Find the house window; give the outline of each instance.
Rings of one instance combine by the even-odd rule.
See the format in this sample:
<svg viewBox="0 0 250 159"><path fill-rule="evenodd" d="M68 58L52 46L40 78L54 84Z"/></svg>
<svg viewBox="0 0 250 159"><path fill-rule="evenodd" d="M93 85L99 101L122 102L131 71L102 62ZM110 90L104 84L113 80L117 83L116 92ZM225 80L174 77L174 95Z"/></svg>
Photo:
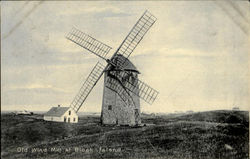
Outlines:
<svg viewBox="0 0 250 159"><path fill-rule="evenodd" d="M71 111L69 111L69 115L71 115Z"/></svg>
<svg viewBox="0 0 250 159"><path fill-rule="evenodd" d="M112 106L110 105L108 105L108 110L112 110Z"/></svg>
<svg viewBox="0 0 250 159"><path fill-rule="evenodd" d="M68 118L68 122L70 122L70 118Z"/></svg>

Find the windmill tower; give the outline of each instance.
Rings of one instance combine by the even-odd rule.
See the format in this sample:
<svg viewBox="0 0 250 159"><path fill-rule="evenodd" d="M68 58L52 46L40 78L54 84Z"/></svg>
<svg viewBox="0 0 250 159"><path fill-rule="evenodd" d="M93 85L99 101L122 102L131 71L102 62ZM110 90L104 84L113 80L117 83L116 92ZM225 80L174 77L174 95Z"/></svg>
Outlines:
<svg viewBox="0 0 250 159"><path fill-rule="evenodd" d="M123 69L126 70L127 75L123 75L123 71L118 71L120 72L115 71L111 68L108 68L104 75L104 83L103 100L102 105L101 120L102 124L106 124L131 125L137 125L141 124L140 115L140 101L139 97L134 95L128 91L129 92L121 92L117 93L117 90L123 91L123 90L126 85L127 81L128 81L135 85L137 90L139 89L137 85L138 76L139 72L133 64L128 60L127 60L125 65L124 65ZM114 59L114 61L119 60L126 60L124 59L126 58L121 55L117 55ZM116 79L119 75L122 79ZM115 81L116 80L120 81L120 83Z"/></svg>
<svg viewBox="0 0 250 159"><path fill-rule="evenodd" d="M99 62L95 65L91 72L70 105L71 108L76 112L78 112L91 91L103 74L104 74L104 86L101 119L101 124L116 125L138 125L141 123L140 114L140 98L152 105L158 94L158 92L145 83L139 80L138 77L139 72L135 66L128 59L131 54L147 32L155 22L156 18L152 14L147 11L146 10L137 22L119 47L109 60L105 57L111 49L109 46L82 32L74 27L66 37L67 39L86 49L107 62L107 65L104 65Z"/></svg>

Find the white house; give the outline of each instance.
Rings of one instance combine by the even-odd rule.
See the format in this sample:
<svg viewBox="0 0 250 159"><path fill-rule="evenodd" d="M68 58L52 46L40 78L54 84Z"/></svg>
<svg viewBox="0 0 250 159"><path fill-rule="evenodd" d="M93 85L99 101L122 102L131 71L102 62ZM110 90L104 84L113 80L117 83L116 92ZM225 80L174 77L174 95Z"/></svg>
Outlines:
<svg viewBox="0 0 250 159"><path fill-rule="evenodd" d="M48 112L44 114L44 120L49 121L62 122L73 123L77 123L78 121L78 117L74 110L72 108L68 107L63 107L57 106L59 107L52 107Z"/></svg>

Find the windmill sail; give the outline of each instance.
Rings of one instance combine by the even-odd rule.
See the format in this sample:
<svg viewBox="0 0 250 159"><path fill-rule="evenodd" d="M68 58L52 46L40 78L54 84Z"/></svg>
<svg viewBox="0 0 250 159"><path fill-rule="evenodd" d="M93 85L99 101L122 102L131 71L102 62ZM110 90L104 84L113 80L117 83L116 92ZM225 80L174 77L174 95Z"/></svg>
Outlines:
<svg viewBox="0 0 250 159"><path fill-rule="evenodd" d="M78 111L89 94L98 81L102 75L104 70L105 70L105 66L98 62L94 67L90 74L89 75L86 80L83 84L78 93L75 97L71 104L70 105L71 108L77 112L79 112Z"/></svg>
<svg viewBox="0 0 250 159"><path fill-rule="evenodd" d="M111 49L112 48L107 45L86 34L75 28L72 28L71 32L66 36L66 38L75 43L91 52L101 58L105 60L106 60L106 56Z"/></svg>
<svg viewBox="0 0 250 159"><path fill-rule="evenodd" d="M108 78L107 80L107 84L106 87L117 93L122 100L123 100L126 105L135 105L133 100L128 91L127 92L125 87L124 89L124 86L120 83L119 83L117 79L112 78Z"/></svg>
<svg viewBox="0 0 250 159"><path fill-rule="evenodd" d="M123 71L119 74L114 74L117 78L121 79L122 82L123 80L123 86L128 90L142 99L146 102L150 104L152 104L155 100L157 97L159 93L154 89L145 83L141 81L137 78L129 78L132 76L125 71ZM113 80L106 81L109 82L110 87L115 88L117 92L121 91L123 90L119 90L124 88L117 87L117 83ZM127 78L124 78L125 77Z"/></svg>
<svg viewBox="0 0 250 159"><path fill-rule="evenodd" d="M146 11L144 13L134 26L130 32L120 46L117 51L116 54L120 54L127 58L131 55L129 54L131 54L147 32L155 22L156 21L156 17L153 16L150 12ZM116 64L121 68L122 68L125 62L123 59Z"/></svg>

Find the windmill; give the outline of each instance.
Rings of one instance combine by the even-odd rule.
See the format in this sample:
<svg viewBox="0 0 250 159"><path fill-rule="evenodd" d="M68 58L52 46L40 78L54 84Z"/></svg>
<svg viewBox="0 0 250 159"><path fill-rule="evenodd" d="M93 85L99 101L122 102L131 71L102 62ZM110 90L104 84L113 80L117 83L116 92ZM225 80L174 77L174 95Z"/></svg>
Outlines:
<svg viewBox="0 0 250 159"><path fill-rule="evenodd" d="M96 64L70 105L71 108L77 113L92 90L98 81L104 73L104 85L102 106L101 119L101 123L105 125L137 125L141 124L140 113L140 98L150 104L152 104L158 95L157 91L138 79L139 72L133 64L128 59L131 54L147 32L155 22L156 18L150 12L146 11L144 13L137 22L119 47L109 60L105 57L111 49L109 46L84 33L74 27L66 37L66 38L94 54L108 63L104 65L99 62Z"/></svg>

